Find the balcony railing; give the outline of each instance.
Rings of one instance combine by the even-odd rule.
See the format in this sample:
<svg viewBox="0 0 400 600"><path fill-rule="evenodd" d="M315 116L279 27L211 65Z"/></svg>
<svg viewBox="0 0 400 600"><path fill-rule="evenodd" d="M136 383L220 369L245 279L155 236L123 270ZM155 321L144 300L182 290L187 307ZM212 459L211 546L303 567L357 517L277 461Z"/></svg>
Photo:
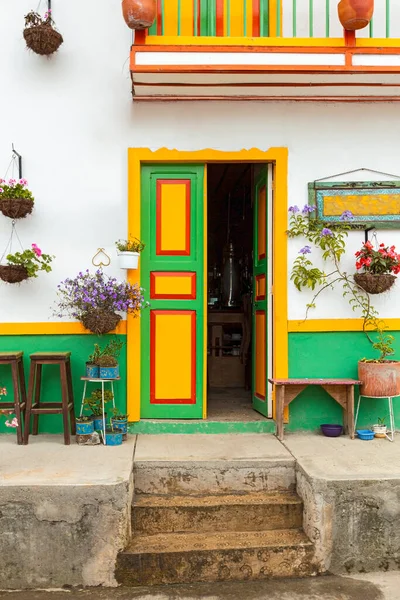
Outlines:
<svg viewBox="0 0 400 600"><path fill-rule="evenodd" d="M194 36L233 37L333 38L343 38L343 32L337 13L338 0L157 0L157 19L149 31L150 36L190 37ZM375 0L375 8L374 17L369 27L357 32L357 38L400 38L400 0Z"/></svg>

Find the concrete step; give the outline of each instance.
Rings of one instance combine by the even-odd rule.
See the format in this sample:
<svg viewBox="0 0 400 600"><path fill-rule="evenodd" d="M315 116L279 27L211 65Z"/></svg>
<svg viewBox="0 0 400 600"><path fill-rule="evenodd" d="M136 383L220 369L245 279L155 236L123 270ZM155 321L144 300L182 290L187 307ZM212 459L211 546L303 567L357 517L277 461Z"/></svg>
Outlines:
<svg viewBox="0 0 400 600"><path fill-rule="evenodd" d="M119 584L130 586L188 583L234 580L265 579L276 577L303 577L317 574L318 568L314 561L314 546L301 530L292 529L286 530L251 532L199 533L173 533L135 536L128 548L117 557L116 578Z"/></svg>
<svg viewBox="0 0 400 600"><path fill-rule="evenodd" d="M302 500L295 494L286 492L278 493L257 492L252 494L207 496L166 496L162 495L148 496L139 495L135 497L132 515L133 531L150 535L161 533L233 531L255 531L298 528L302 527Z"/></svg>
<svg viewBox="0 0 400 600"><path fill-rule="evenodd" d="M136 493L163 495L240 494L256 492L295 491L295 460L282 444L273 436L252 434L200 435L142 435L138 437L135 453L134 476Z"/></svg>

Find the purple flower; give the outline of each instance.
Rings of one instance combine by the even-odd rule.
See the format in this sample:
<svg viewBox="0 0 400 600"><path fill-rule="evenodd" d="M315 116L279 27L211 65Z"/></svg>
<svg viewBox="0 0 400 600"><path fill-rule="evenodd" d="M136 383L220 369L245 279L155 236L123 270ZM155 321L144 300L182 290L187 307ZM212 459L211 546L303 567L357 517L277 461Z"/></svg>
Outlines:
<svg viewBox="0 0 400 600"><path fill-rule="evenodd" d="M321 237L326 236L328 236L329 237L334 235L332 231L328 228L323 228L321 232Z"/></svg>
<svg viewBox="0 0 400 600"><path fill-rule="evenodd" d="M299 253L303 254L303 255L312 253L311 252L311 247L309 245L305 245L304 247L299 250Z"/></svg>
<svg viewBox="0 0 400 600"><path fill-rule="evenodd" d="M294 214L298 213L300 209L299 208L297 205L293 205L295 206L290 206L288 210L290 212Z"/></svg>
<svg viewBox="0 0 400 600"><path fill-rule="evenodd" d="M305 215L309 214L315 211L315 207L307 204L303 206L302 213L304 215Z"/></svg>
<svg viewBox="0 0 400 600"><path fill-rule="evenodd" d="M350 221L354 219L354 215L353 214L350 210L347 210L343 212L340 218L341 221Z"/></svg>

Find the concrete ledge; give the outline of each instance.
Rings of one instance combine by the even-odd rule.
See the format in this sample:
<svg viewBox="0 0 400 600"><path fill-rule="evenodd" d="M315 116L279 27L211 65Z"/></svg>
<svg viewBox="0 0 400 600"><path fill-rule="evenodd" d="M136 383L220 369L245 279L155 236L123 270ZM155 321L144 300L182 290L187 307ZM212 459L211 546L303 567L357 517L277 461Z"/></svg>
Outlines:
<svg viewBox="0 0 400 600"><path fill-rule="evenodd" d="M0 588L7 589L59 588L65 585L79 586L115 586L114 570L117 555L126 545L130 537L131 505L133 490L132 464L134 444L134 437L120 447L82 447L74 444L68 447L62 445L60 436L39 436L33 439L28 446L17 446L12 436L5 436L0 441L0 551L2 567L0 571Z"/></svg>

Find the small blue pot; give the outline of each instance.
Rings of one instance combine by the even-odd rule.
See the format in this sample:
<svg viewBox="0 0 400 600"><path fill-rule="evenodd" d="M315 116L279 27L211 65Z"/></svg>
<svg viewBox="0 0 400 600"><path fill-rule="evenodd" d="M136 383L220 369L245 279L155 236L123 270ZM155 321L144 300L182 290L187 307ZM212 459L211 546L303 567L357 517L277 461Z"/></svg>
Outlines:
<svg viewBox="0 0 400 600"><path fill-rule="evenodd" d="M99 367L96 365L91 364L87 363L86 366L86 377L93 379L98 378L99 378Z"/></svg>
<svg viewBox="0 0 400 600"><path fill-rule="evenodd" d="M112 419L112 428L124 434L128 433L127 432L127 428L128 424L127 420L118 420Z"/></svg>
<svg viewBox="0 0 400 600"><path fill-rule="evenodd" d="M94 430L103 430L103 417L101 416L93 416L93 422ZM105 415L106 421L107 419L107 415Z"/></svg>
<svg viewBox="0 0 400 600"><path fill-rule="evenodd" d="M357 430L356 432L358 436L361 440L373 440L375 435L373 431L369 430Z"/></svg>
<svg viewBox="0 0 400 600"><path fill-rule="evenodd" d="M119 376L119 367L118 365L115 367L100 367L99 371L99 375L101 379L117 379Z"/></svg>
<svg viewBox="0 0 400 600"><path fill-rule="evenodd" d="M89 422L76 422L76 434L79 435L84 435L93 433L94 429L94 424L93 420Z"/></svg>
<svg viewBox="0 0 400 600"><path fill-rule="evenodd" d="M123 445L122 444L122 433L120 432L106 431L106 445L113 446Z"/></svg>

